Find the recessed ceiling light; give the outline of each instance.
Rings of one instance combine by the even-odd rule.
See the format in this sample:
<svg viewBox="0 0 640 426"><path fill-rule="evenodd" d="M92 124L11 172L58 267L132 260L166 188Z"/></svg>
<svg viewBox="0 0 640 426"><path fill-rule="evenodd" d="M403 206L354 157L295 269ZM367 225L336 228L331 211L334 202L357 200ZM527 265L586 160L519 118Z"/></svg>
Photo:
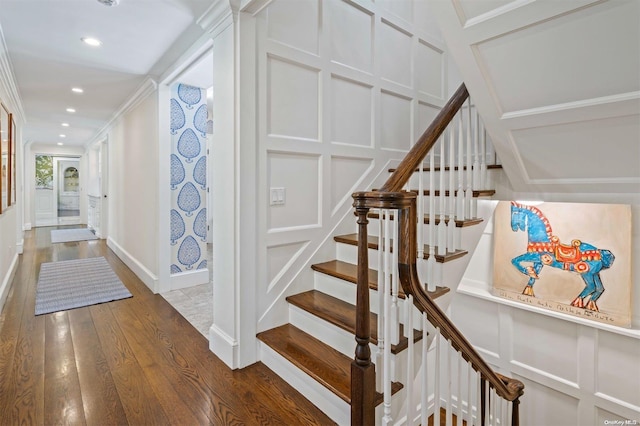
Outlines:
<svg viewBox="0 0 640 426"><path fill-rule="evenodd" d="M65 127L69 127L69 123L64 122L66 123L61 123L61 126Z"/></svg>
<svg viewBox="0 0 640 426"><path fill-rule="evenodd" d="M102 45L102 42L99 40L95 38L89 37L84 37L80 39L85 43L93 47L98 47Z"/></svg>
<svg viewBox="0 0 640 426"><path fill-rule="evenodd" d="M65 144L61 142L58 142L57 145L62 146Z"/></svg>
<svg viewBox="0 0 640 426"><path fill-rule="evenodd" d="M59 137L62 138L66 138L66 135L64 134L60 134Z"/></svg>
<svg viewBox="0 0 640 426"><path fill-rule="evenodd" d="M83 93L83 89L78 87L74 87L70 90L72 90L72 92L77 93Z"/></svg>
<svg viewBox="0 0 640 426"><path fill-rule="evenodd" d="M66 111L70 113L74 113L77 111L73 108L67 108Z"/></svg>

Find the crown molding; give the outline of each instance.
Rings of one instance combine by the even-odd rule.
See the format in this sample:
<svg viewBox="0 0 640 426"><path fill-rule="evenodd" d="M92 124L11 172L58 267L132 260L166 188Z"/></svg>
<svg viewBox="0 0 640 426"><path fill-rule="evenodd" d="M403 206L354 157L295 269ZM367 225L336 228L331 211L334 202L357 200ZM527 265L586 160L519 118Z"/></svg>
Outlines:
<svg viewBox="0 0 640 426"><path fill-rule="evenodd" d="M108 122L96 133L94 137L83 145L87 149L96 142L103 140L108 132L115 122L138 105L150 95L156 92L158 85L154 79L149 77L143 82L132 96L128 100L124 102Z"/></svg>
<svg viewBox="0 0 640 426"><path fill-rule="evenodd" d="M4 92L5 92L9 99L7 102L10 109L18 118L22 123L26 123L26 118L15 76L3 32L0 26L0 83Z"/></svg>
<svg viewBox="0 0 640 426"><path fill-rule="evenodd" d="M218 0L213 2L209 8L195 21L201 27L213 38L214 38L230 25L232 24L234 19L237 14L238 10L230 0Z"/></svg>

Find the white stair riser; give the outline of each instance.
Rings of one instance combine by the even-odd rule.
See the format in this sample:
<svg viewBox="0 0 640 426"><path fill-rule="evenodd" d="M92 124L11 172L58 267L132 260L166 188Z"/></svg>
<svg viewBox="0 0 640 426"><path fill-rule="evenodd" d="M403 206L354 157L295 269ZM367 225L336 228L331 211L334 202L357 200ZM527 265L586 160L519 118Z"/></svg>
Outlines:
<svg viewBox="0 0 640 426"><path fill-rule="evenodd" d="M316 271L314 274L314 288L319 291L351 304L355 305L356 301L356 285L350 282ZM370 289L369 294L371 312L378 314L378 308L379 304L377 291ZM399 306L403 304L405 300L400 299L398 300Z"/></svg>
<svg viewBox="0 0 640 426"><path fill-rule="evenodd" d="M302 309L290 304L289 307L289 323L337 350L346 356L352 358L354 355L356 344L354 335ZM393 380L399 381L401 372L406 369L406 351L404 351L396 355L391 354L392 366L392 374ZM376 363L378 350L378 346L370 343L371 356L372 362Z"/></svg>
<svg viewBox="0 0 640 426"><path fill-rule="evenodd" d="M260 358L263 363L282 378L339 425L346 425L350 424L350 406L332 392L271 348L266 344L260 341L259 346Z"/></svg>

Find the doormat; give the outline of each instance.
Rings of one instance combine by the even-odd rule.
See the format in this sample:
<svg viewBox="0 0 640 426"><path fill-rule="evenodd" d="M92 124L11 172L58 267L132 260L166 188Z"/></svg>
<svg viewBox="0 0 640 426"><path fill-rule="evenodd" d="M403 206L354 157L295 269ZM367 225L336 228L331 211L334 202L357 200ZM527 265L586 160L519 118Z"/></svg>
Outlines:
<svg viewBox="0 0 640 426"><path fill-rule="evenodd" d="M42 264L36 290L35 315L39 315L113 301L131 297L132 295L123 284L112 269L104 257L52 262Z"/></svg>
<svg viewBox="0 0 640 426"><path fill-rule="evenodd" d="M73 229L69 229L51 230L51 242L54 243L72 242L76 241L95 240L99 238L90 230L86 228L75 228Z"/></svg>

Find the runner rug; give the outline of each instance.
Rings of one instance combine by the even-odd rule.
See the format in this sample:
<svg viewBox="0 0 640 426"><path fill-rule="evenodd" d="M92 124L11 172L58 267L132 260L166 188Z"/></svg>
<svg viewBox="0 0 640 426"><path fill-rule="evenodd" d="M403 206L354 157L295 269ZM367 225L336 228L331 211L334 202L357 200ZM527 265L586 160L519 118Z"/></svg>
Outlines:
<svg viewBox="0 0 640 426"><path fill-rule="evenodd" d="M94 240L98 238L93 232L86 228L76 228L72 229L67 229L51 230L51 243L58 243L89 240Z"/></svg>
<svg viewBox="0 0 640 426"><path fill-rule="evenodd" d="M96 257L92 258L42 263L36 291L35 315L39 315L113 301L131 297L132 295L123 284L112 269L104 257Z"/></svg>

